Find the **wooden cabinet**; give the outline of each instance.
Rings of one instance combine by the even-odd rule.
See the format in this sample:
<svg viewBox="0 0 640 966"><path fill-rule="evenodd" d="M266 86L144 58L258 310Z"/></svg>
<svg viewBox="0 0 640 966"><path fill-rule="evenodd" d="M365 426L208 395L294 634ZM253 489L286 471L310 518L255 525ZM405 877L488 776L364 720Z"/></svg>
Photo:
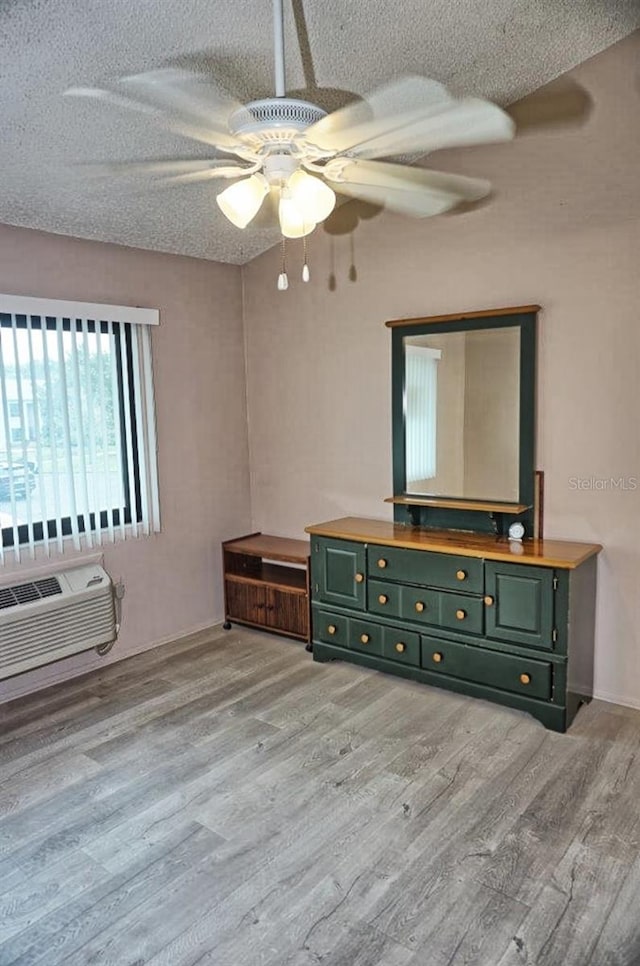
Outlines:
<svg viewBox="0 0 640 966"><path fill-rule="evenodd" d="M341 659L525 710L556 731L566 731L581 703L592 697L597 545L531 540L515 545L504 538L486 535L422 530L381 521L347 518L306 528L311 533L313 653L316 661Z"/></svg>
<svg viewBox="0 0 640 966"><path fill-rule="evenodd" d="M230 628L232 621L272 631L310 642L309 595L309 542L257 533L222 543L225 605L225 628Z"/></svg>

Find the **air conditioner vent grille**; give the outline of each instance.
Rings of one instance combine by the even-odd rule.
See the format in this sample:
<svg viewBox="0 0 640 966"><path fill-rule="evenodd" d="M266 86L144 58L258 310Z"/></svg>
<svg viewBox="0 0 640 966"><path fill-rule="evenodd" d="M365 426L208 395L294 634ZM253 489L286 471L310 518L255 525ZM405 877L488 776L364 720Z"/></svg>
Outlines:
<svg viewBox="0 0 640 966"><path fill-rule="evenodd" d="M5 609L26 604L40 599L57 595L63 593L57 577L49 577L34 581L7 587L0 588L0 609Z"/></svg>

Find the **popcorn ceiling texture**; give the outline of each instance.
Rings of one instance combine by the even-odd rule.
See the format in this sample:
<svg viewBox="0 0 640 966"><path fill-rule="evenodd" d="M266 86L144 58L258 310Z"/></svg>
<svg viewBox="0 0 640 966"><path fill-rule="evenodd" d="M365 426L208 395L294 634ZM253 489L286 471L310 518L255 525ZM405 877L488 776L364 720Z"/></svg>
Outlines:
<svg viewBox="0 0 640 966"><path fill-rule="evenodd" d="M76 236L243 265L279 240L272 230L250 228L242 232L230 225L216 208L214 183L168 187L138 179L96 178L73 162L211 156L206 147L159 130L146 119L95 103L61 97L67 87L98 85L124 75L167 65L201 69L242 101L272 94L272 0L82 0L16 0L0 3L0 116L2 120L0 222ZM288 90L331 109L399 75L415 72L439 79L457 92L483 94L505 105L518 99L640 27L640 2L630 0L485 0L296 0L285 2Z"/></svg>

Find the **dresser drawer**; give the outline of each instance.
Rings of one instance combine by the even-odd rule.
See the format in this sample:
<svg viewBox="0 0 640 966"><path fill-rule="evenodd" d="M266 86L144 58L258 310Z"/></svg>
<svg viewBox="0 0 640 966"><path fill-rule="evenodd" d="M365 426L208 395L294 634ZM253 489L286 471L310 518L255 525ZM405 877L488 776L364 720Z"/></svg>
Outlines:
<svg viewBox="0 0 640 966"><path fill-rule="evenodd" d="M370 612L378 614L382 616L390 616L397 617L401 616L401 596L402 588L400 585L382 581L374 580L368 580L368 608Z"/></svg>
<svg viewBox="0 0 640 966"><path fill-rule="evenodd" d="M349 619L349 647L355 650L360 650L372 654L381 655L383 648L383 634L384 628L380 625L364 620L359 620Z"/></svg>
<svg viewBox="0 0 640 966"><path fill-rule="evenodd" d="M348 618L326 611L316 610L313 615L313 637L323 642L344 647L348 647Z"/></svg>
<svg viewBox="0 0 640 966"><path fill-rule="evenodd" d="M420 637L418 633L386 627L383 631L383 656L387 659L416 666L420 665Z"/></svg>
<svg viewBox="0 0 640 966"><path fill-rule="evenodd" d="M421 660L423 668L435 672L539 699L551 698L552 664L491 651L478 647L423 636L421 643Z"/></svg>
<svg viewBox="0 0 640 966"><path fill-rule="evenodd" d="M484 621L484 602L482 598L465 597L465 595L449 593L441 593L440 598L440 626L463 632L475 634L482 634Z"/></svg>
<svg viewBox="0 0 640 966"><path fill-rule="evenodd" d="M382 546L370 545L367 550L367 567L369 576L420 584L425 584L440 588L462 590L466 592L482 594L484 585L483 572L483 561L476 558Z"/></svg>
<svg viewBox="0 0 640 966"><path fill-rule="evenodd" d="M400 616L405 619L431 625L440 625L440 591L423 588L408 586L401 587Z"/></svg>
<svg viewBox="0 0 640 966"><path fill-rule="evenodd" d="M482 635L484 618L484 602L481 598L451 593L406 586L401 588L400 616L405 619L422 623L428 625L445 627L465 633Z"/></svg>

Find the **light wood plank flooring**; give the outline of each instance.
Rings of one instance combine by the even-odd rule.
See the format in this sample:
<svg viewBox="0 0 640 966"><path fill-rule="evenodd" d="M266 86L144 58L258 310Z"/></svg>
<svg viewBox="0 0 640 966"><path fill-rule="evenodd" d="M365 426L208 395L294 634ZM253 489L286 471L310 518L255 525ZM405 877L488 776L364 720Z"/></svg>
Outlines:
<svg viewBox="0 0 640 966"><path fill-rule="evenodd" d="M0 708L0 964L210 966L631 966L640 964L640 714L597 702L581 711L569 735L555 735L524 714L344 664L316 664L298 643L233 628L163 647Z"/></svg>

